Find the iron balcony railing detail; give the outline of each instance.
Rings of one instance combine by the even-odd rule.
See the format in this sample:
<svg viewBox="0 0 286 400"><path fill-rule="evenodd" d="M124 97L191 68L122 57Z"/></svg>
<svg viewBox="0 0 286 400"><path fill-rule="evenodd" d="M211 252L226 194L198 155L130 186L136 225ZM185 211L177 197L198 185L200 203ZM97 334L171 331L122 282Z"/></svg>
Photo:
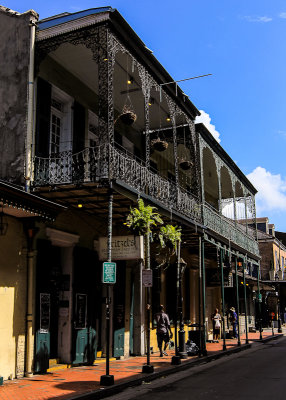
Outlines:
<svg viewBox="0 0 286 400"><path fill-rule="evenodd" d="M248 233L246 233L246 228L242 224L236 223L232 220L220 214L215 210L211 206L204 204L203 209L203 221L205 226L210 229L224 237L229 238L230 241L247 250L252 254L259 255L259 250L258 243L256 240L256 232L252 229L248 228Z"/></svg>
<svg viewBox="0 0 286 400"><path fill-rule="evenodd" d="M152 197L165 206L178 212L198 222L202 221L200 202L193 195L182 188L177 188L174 183L147 168L144 162L132 154L109 145L105 145L92 148L87 148L73 155L72 151L67 151L45 158L39 157L35 157L34 162L34 186L73 184L88 182L96 182L102 179L115 179L120 180L140 193L144 193Z"/></svg>
<svg viewBox="0 0 286 400"><path fill-rule="evenodd" d="M180 187L179 188L172 182L146 167L145 162L136 157L122 148L117 148L110 145L104 145L84 149L76 154L71 151L65 151L46 158L39 157L35 157L34 162L34 179L33 184L35 187L51 185L59 185L97 182L103 179L117 179L128 185L138 192L146 194L170 209L176 211L189 218L199 223L204 223L205 226L243 248L254 254L259 254L258 248L258 244L254 236L251 236L251 230L248 230L248 235L245 231L245 227L225 217L220 214L210 206L205 204L203 207L203 219L201 204L197 198L191 193Z"/></svg>

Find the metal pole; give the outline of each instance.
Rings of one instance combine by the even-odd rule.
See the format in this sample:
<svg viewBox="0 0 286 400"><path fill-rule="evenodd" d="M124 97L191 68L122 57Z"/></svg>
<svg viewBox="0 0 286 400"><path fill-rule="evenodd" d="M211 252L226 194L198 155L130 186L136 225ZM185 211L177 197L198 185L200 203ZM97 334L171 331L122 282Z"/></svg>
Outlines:
<svg viewBox="0 0 286 400"><path fill-rule="evenodd" d="M237 315L238 333L238 346L242 345L241 344L240 335L240 326L239 317L240 313L239 304L239 289L238 282L237 265L237 256L235 256L235 277L236 295L236 303Z"/></svg>
<svg viewBox="0 0 286 400"><path fill-rule="evenodd" d="M245 343L248 344L248 330L247 313L247 306L246 293L245 276L245 262L243 259L243 280L244 292L244 296L245 314L245 323L246 339Z"/></svg>
<svg viewBox="0 0 286 400"><path fill-rule="evenodd" d="M181 358L179 354L178 347L178 336L177 338L178 332L178 325L177 327L179 301L180 289L180 246L178 246L177 263L176 285L176 299L175 318L175 356L172 357L171 365L176 365L181 364Z"/></svg>
<svg viewBox="0 0 286 400"><path fill-rule="evenodd" d="M205 297L205 288L206 284L205 279L205 270L204 251L204 238L202 238L201 246L202 252L202 293L203 297L202 299L203 311L202 315L203 319L203 355L207 355L206 344L206 334L205 315L206 302Z"/></svg>
<svg viewBox="0 0 286 400"><path fill-rule="evenodd" d="M224 290L224 279L223 264L222 260L223 256L223 251L221 248L219 251L219 258L221 273L221 288L222 306L222 313L223 331L223 350L226 350L226 345L225 328L225 309Z"/></svg>
<svg viewBox="0 0 286 400"><path fill-rule="evenodd" d="M110 296L110 287L107 283L106 311L106 374L101 376L100 381L100 385L105 386L109 386L114 384L114 376L109 374L110 343L110 303L111 305ZM108 262L111 262L112 232L112 220L113 198L113 193L112 182L110 182L109 196L108 209L108 230L107 235L108 257Z"/></svg>
<svg viewBox="0 0 286 400"><path fill-rule="evenodd" d="M198 314L199 321L199 354L201 357L202 353L202 341L201 322L201 269L202 271L201 264L202 255L201 250L201 235L199 238L199 265L198 284L198 297L199 303L198 301L199 309L198 307L199 315Z"/></svg>
<svg viewBox="0 0 286 400"><path fill-rule="evenodd" d="M151 296L150 287L147 287L147 307L146 311L147 315L146 321L147 325L146 334L147 357L147 361L145 365L143 365L142 370L143 373L152 373L154 372L154 368L150 363L150 333L151 311ZM146 240L146 269L149 270L151 269L150 264L150 235L149 231L148 231L145 236Z"/></svg>
<svg viewBox="0 0 286 400"><path fill-rule="evenodd" d="M258 270L257 284L258 288L258 303L259 321L259 326L260 340L262 340L262 321L261 304L261 300L263 300L259 297L261 296L260 293L260 263L259 261Z"/></svg>
<svg viewBox="0 0 286 400"><path fill-rule="evenodd" d="M185 334L183 318L183 305L182 284L182 274L181 253L181 243L179 240L178 245L178 260L179 280L179 300L180 316L180 320L179 341L179 354L180 358L185 359L189 358L188 357L186 350L185 338Z"/></svg>

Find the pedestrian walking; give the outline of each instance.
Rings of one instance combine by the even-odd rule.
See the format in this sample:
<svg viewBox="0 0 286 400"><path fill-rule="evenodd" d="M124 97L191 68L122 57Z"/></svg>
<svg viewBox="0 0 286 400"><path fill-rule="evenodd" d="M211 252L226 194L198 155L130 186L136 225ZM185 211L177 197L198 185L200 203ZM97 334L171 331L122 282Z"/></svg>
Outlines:
<svg viewBox="0 0 286 400"><path fill-rule="evenodd" d="M166 351L169 342L173 335L171 331L169 318L167 314L165 313L163 305L160 305L160 310L156 315L155 313L155 318L157 325L156 331L157 335L157 340L158 346L160 353L160 357L163 357L163 355L168 355ZM164 341L164 350L162 350L163 343Z"/></svg>
<svg viewBox="0 0 286 400"><path fill-rule="evenodd" d="M217 307L212 317L213 325L213 332L214 342L218 343L219 341L220 336L221 322L221 316L218 311L219 311Z"/></svg>
<svg viewBox="0 0 286 400"><path fill-rule="evenodd" d="M230 310L230 321L232 325L233 329L233 337L236 338L238 337L237 329L238 321L238 317L234 307L231 307Z"/></svg>

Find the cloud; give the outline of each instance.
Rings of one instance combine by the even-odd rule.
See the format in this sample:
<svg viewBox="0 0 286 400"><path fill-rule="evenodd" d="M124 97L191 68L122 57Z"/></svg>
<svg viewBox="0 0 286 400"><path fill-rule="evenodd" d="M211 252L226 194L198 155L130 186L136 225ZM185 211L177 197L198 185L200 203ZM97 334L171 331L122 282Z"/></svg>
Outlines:
<svg viewBox="0 0 286 400"><path fill-rule="evenodd" d="M280 18L286 19L286 12L281 12L279 15Z"/></svg>
<svg viewBox="0 0 286 400"><path fill-rule="evenodd" d="M264 23L271 22L272 20L272 18L267 16L254 16L256 17L250 16L243 16L242 18L249 22L257 22Z"/></svg>
<svg viewBox="0 0 286 400"><path fill-rule="evenodd" d="M283 179L280 174L275 175L265 169L265 168L258 166L251 173L247 175L248 179L251 181L258 191L256 198L256 204L257 214L264 216L268 213L272 211L286 211L286 179Z"/></svg>
<svg viewBox="0 0 286 400"><path fill-rule="evenodd" d="M215 129L215 125L214 125L210 123L211 119L209 115L204 110L200 110L201 115L196 117L195 121L196 125L198 123L203 123L213 136L219 143L221 142L220 137L220 133Z"/></svg>

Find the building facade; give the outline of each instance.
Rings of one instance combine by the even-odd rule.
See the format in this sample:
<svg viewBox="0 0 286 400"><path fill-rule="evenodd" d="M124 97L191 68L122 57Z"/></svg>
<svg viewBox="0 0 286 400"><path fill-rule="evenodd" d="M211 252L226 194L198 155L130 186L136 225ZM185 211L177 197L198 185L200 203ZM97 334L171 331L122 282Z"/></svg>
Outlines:
<svg viewBox="0 0 286 400"><path fill-rule="evenodd" d="M1 79L9 81L9 95L1 94L7 112L4 116L3 143L9 135L21 145L18 152L9 146L6 157L0 160L2 177L25 185L26 190L68 207L68 211L59 215L53 224L47 223L37 234L33 244L37 254L35 262L35 294L36 316L34 325L35 341L34 371L48 370L50 358L74 365L93 362L98 355L106 352L105 300L111 298L111 352L116 357L145 354L147 324L145 317L146 295L142 282L142 271L145 267L143 253L115 249L116 244L133 242L124 223L131 207L136 205L138 197L157 208L165 222L180 226L183 234L182 256L187 266L182 274L183 312L185 325L202 325L202 345L212 337L212 313L216 306L226 315L229 307L236 306L241 315L241 330L248 330L248 325L254 325L255 308L252 295L257 289L260 257L255 229L240 223L241 219L251 219L255 227L255 188L202 124L195 125L194 121L199 111L176 84L169 84L173 79L122 17L116 9L105 7L38 20L36 12L18 14L1 7L0 16L7 45L13 40L17 42L9 63L3 66ZM152 314L164 302L173 323L177 321L176 296L177 261L172 261L168 268L158 268L157 251L154 243L151 247L151 267L153 271ZM108 242L112 261L117 261L117 280L108 294L101 280L103 257L99 248ZM25 54L19 79L13 81L21 52ZM151 331L151 346L155 349L155 329ZM11 21L18 28L10 31Z"/></svg>

